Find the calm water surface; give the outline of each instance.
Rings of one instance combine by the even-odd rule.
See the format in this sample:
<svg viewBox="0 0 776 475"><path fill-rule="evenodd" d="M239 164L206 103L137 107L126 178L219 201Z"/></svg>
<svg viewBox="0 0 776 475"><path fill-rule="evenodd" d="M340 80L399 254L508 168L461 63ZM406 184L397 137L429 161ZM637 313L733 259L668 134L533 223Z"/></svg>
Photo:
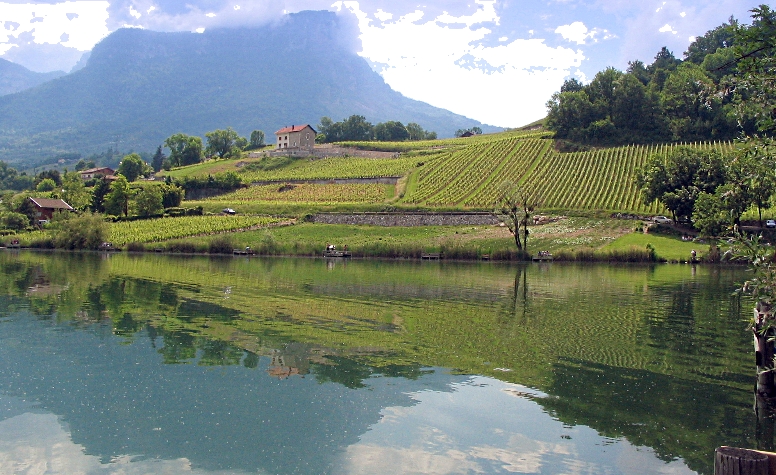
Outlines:
<svg viewBox="0 0 776 475"><path fill-rule="evenodd" d="M0 259L0 473L374 474L406 473L657 474L712 473L713 450L720 445L774 448L773 421L754 416L752 345L745 323L751 304L731 295L736 283L746 278L742 269L664 265L654 267L472 264L296 259L252 259L5 252Z"/></svg>

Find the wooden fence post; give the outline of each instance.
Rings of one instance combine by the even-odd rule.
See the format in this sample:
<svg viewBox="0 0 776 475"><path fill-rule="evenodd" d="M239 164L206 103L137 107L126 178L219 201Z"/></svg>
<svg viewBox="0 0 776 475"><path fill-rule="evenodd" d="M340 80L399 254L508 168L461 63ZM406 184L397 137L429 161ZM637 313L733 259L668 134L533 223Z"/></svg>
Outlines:
<svg viewBox="0 0 776 475"><path fill-rule="evenodd" d="M770 475L769 457L766 454L752 450L724 446L716 449L715 454L714 475Z"/></svg>
<svg viewBox="0 0 776 475"><path fill-rule="evenodd" d="M772 397L776 396L776 386L774 383L773 365L774 353L773 331L767 327L770 323L772 316L770 307L759 302L754 310L754 324L752 328L754 335L754 342L757 371L757 394L766 397Z"/></svg>

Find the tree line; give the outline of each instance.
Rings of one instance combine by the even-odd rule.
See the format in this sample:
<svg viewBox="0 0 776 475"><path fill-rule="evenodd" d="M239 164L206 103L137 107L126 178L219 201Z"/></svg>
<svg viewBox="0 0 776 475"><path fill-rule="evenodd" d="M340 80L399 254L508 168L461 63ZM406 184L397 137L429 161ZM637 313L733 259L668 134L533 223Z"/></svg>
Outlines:
<svg viewBox="0 0 776 475"><path fill-rule="evenodd" d="M637 60L629 62L625 73L611 67L599 72L589 84L585 85L575 79L566 80L548 102L547 128L555 132L556 138L586 144L606 145L674 141L725 140L757 132L759 118L764 111L755 106L755 91L745 85L747 72L741 68L742 60L753 61L766 55L766 50L754 51L755 36L764 32L773 21L773 13L766 4L754 10L752 25L743 25L733 18L695 39L684 53L682 61L664 46L649 65Z"/></svg>
<svg viewBox="0 0 776 475"><path fill-rule="evenodd" d="M423 129L419 124L412 122L405 125L398 121L388 121L374 125L367 121L365 117L360 115L353 115L339 122L334 122L330 117L322 117L319 124L315 143L327 143L351 141L384 141L388 142L430 140L437 140L437 134Z"/></svg>

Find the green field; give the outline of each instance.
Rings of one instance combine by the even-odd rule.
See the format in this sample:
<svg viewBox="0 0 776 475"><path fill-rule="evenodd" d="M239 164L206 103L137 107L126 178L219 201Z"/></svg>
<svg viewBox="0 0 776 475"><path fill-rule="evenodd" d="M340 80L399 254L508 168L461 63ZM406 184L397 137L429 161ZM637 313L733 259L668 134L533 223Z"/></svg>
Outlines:
<svg viewBox="0 0 776 475"><path fill-rule="evenodd" d="M680 145L716 149L726 152L735 148L732 142L643 145L596 149L582 152L561 153L555 150L553 141L536 132L528 133L506 132L460 139L397 143L364 142L341 144L357 148L400 152L398 158L335 157L320 159L294 159L281 166L265 169L252 165L261 162L260 158L212 161L166 172L173 177L194 176L235 170L245 183L268 181L320 180L398 176L405 177L396 190L386 190L375 185L334 185L300 186L289 193L273 192L271 188L255 187L210 200L237 204L266 203L275 206L281 203L314 203L323 206L351 203L374 205L390 203L398 208L455 209L489 210L493 208L501 183L510 181L536 193L540 198L542 210L574 213L595 211L636 213L646 215L667 213L659 203L644 205L636 184L636 172L653 155L664 156Z"/></svg>

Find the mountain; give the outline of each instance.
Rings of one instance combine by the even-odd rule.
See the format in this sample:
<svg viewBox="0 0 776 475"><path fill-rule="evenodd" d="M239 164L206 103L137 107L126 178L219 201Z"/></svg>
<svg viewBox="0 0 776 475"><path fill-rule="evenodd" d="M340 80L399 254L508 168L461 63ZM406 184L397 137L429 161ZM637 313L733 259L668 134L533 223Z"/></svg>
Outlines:
<svg viewBox="0 0 776 475"><path fill-rule="evenodd" d="M65 73L61 71L42 73L34 72L22 66L0 58L0 96L11 94L31 88L45 82L64 75Z"/></svg>
<svg viewBox="0 0 776 475"><path fill-rule="evenodd" d="M117 145L122 152L131 150L152 151L167 137L178 132L203 136L205 132L230 126L246 137L253 130L263 130L271 141L276 130L288 125L309 123L315 126L323 115L339 121L353 114L363 115L372 123L394 120L418 123L427 130L436 131L440 137L452 136L456 130L479 126L486 132L497 129L421 102L408 99L390 88L355 51L356 36L333 12L302 12L286 16L282 22L258 28L213 30L202 33L164 33L135 29L118 30L96 45L84 68L21 93L0 98L0 159L12 162L38 160L46 156L76 152L85 154L104 151Z"/></svg>

